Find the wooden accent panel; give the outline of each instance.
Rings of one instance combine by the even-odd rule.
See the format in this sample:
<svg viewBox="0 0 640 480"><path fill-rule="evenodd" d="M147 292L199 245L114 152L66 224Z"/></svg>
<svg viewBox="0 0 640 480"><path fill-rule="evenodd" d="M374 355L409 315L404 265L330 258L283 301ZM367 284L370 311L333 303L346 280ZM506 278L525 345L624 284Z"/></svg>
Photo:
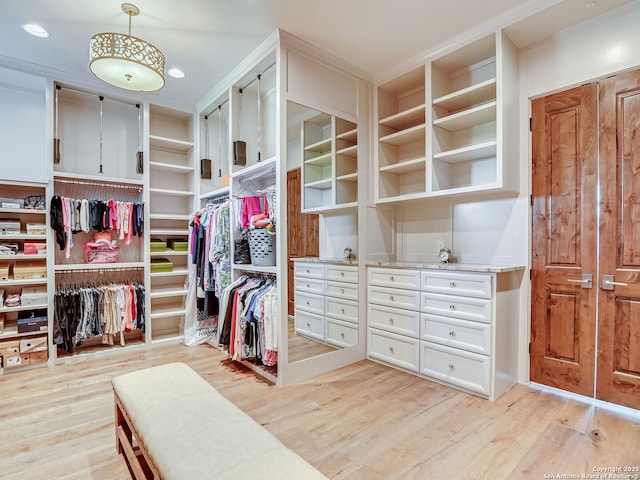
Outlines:
<svg viewBox="0 0 640 480"><path fill-rule="evenodd" d="M549 141L550 196L549 203L550 217L549 260L551 264L569 264L574 265L579 261L580 241L580 190L579 186L580 160L580 151L578 143L578 131L579 105L567 109L551 113L548 118L550 134Z"/></svg>
<svg viewBox="0 0 640 480"><path fill-rule="evenodd" d="M626 373L633 375L640 375L640 337L640 303L636 301L631 301L627 299L617 299L616 304L615 327L614 343L613 347L614 355L614 368L616 372Z"/></svg>
<svg viewBox="0 0 640 480"><path fill-rule="evenodd" d="M547 320L548 340L546 355L557 359L576 362L579 358L576 354L578 350L578 317L579 299L577 295L562 294L552 293L549 298L549 303Z"/></svg>
<svg viewBox="0 0 640 480"><path fill-rule="evenodd" d="M622 180L621 203L624 213L622 220L622 265L640 267L640 199L638 195L640 191L640 132L638 128L640 121L640 93L637 89L620 95L618 99L618 107L622 124L620 135L622 139L620 152L622 161L621 170Z"/></svg>
<svg viewBox="0 0 640 480"><path fill-rule="evenodd" d="M601 290L599 305L598 347L598 364L596 394L597 398L640 409L640 338L637 333L640 328L640 230L640 127L640 71L633 71L608 78L600 83L600 180L601 190L600 257L600 270L603 275L612 275L617 284L610 290Z"/></svg>
<svg viewBox="0 0 640 480"><path fill-rule="evenodd" d="M294 315L294 292L295 288L294 275L294 264L288 259L299 257L319 257L319 215L315 214L305 214L301 213L301 169L296 169L287 172L287 193L288 251L287 255L288 261L288 315Z"/></svg>
<svg viewBox="0 0 640 480"><path fill-rule="evenodd" d="M597 86L591 84L532 101L532 181L533 205L532 228L532 292L530 377L532 381L588 396L593 396L595 353L596 288L582 288L580 281L583 274L597 275L597 239L596 192L598 166L597 149Z"/></svg>

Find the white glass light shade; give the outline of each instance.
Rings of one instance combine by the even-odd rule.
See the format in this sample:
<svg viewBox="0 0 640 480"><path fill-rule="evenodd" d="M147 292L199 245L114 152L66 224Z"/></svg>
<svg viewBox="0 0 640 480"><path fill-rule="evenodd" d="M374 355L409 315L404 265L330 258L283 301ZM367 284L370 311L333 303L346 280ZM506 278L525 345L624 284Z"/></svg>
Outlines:
<svg viewBox="0 0 640 480"><path fill-rule="evenodd" d="M100 79L108 83L121 88L138 91L154 91L163 87L165 82L164 76L165 58L161 51L154 46L138 38L129 35L114 33L101 33L91 37L90 48L90 69Z"/></svg>

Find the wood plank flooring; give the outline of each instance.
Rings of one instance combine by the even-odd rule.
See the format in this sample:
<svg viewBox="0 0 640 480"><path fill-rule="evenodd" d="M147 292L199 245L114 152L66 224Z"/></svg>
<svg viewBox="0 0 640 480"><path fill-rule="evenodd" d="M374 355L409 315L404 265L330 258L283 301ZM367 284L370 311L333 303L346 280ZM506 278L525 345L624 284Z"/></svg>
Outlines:
<svg viewBox="0 0 640 480"><path fill-rule="evenodd" d="M297 385L277 388L226 358L226 354L208 346L167 345L0 376L0 478L4 480L95 479L116 480L129 478L123 459L116 454L113 427L113 402L110 379L119 373L175 361L188 363L219 391L331 479L544 479L552 475L593 473L595 467L640 466L640 422L638 413L614 413L519 384L494 403L365 360Z"/></svg>

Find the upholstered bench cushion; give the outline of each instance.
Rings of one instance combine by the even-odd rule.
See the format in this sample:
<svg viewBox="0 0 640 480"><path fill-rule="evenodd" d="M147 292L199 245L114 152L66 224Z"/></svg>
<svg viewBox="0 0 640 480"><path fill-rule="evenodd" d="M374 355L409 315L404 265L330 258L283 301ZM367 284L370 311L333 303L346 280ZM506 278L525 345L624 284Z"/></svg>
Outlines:
<svg viewBox="0 0 640 480"><path fill-rule="evenodd" d="M143 445L153 463L164 479L177 480L258 478L273 479L322 479L327 478L303 459L283 445L279 440L223 396L187 365L180 363L173 363L124 374L113 379L113 388L135 427L139 442Z"/></svg>

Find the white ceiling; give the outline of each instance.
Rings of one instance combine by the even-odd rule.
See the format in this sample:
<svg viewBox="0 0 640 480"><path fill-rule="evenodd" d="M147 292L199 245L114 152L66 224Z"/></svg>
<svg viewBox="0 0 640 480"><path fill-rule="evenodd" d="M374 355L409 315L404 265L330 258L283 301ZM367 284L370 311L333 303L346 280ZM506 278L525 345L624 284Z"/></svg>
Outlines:
<svg viewBox="0 0 640 480"><path fill-rule="evenodd" d="M479 25L504 25L506 20L514 21L508 32L520 47L550 33L549 25L556 29L605 12L631 0L598 0L595 7L586 9L587 0L221 0L129 0L140 8L140 15L132 19L132 34L152 43L165 53L168 68L176 66L185 71L187 78L179 80L168 77L164 89L149 95L158 101L193 105L270 34L279 28L347 61L374 76L383 75L400 64L446 43ZM121 10L121 0L1 0L0 5L0 65L41 73L57 80L108 93L112 89L93 77L88 68L88 41L94 34L107 31L127 33L128 18ZM36 23L50 31L50 38L42 39L29 36L20 29L24 23Z"/></svg>

